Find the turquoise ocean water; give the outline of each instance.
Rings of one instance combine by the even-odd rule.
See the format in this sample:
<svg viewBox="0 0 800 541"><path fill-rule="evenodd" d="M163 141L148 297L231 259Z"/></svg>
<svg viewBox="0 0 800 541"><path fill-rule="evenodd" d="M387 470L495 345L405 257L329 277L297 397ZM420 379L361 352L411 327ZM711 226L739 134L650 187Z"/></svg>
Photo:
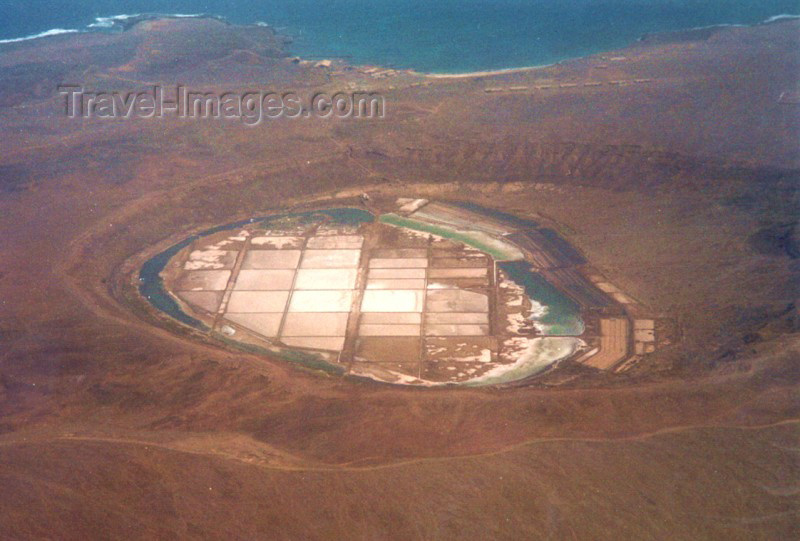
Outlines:
<svg viewBox="0 0 800 541"><path fill-rule="evenodd" d="M550 64L565 59L622 47L636 41L644 34L724 24L755 24L788 14L800 14L800 2L796 0L362 0L140 0L122 1L100 0L0 0L0 40L21 39L46 32L69 31L115 31L121 26L112 18L124 14L205 14L218 16L237 24L267 23L293 39L289 52L313 59L337 57L358 64L374 64L429 72L450 73Z"/></svg>

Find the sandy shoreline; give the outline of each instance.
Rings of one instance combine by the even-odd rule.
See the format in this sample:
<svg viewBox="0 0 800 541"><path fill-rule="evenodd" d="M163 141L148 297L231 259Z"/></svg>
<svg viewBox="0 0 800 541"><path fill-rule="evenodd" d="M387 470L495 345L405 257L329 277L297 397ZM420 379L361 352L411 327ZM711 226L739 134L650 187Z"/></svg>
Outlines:
<svg viewBox="0 0 800 541"><path fill-rule="evenodd" d="M552 63L550 64L536 65L532 66L513 68L507 68L495 70L491 70L468 72L449 74L425 73L412 70L410 71L413 75L436 79L461 79L478 77L502 75L529 71L551 67L558 63Z"/></svg>
<svg viewBox="0 0 800 541"><path fill-rule="evenodd" d="M559 61L547 64L520 67L457 73L450 74L446 73L433 73L419 72L412 69L407 71L412 75L435 79L465 79L477 77L494 76L530 71L554 66L566 60L575 60L582 59L596 55L608 53L612 51L598 51L598 52L580 55ZM759 23L749 24L730 24L724 23L714 24L702 27L695 27L682 30L667 31L654 33L653 35L666 35L710 29L722 29L730 27L738 27L743 28L776 23L800 18L800 15L792 14L781 14L769 18ZM619 49L622 50L629 48L633 43Z"/></svg>

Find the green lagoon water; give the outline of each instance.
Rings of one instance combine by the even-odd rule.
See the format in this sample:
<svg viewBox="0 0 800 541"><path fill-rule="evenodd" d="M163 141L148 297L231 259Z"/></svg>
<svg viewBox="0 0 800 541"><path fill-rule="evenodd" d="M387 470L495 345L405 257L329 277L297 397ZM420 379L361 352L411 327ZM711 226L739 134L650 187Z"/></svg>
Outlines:
<svg viewBox="0 0 800 541"><path fill-rule="evenodd" d="M482 251L490 255L496 260L501 261L522 259L524 255L515 245L498 240L487 234L477 231L464 231L442 225L434 224L400 216L396 214L391 213L379 216L379 221L386 224L426 233L430 233L447 239L457 241Z"/></svg>
<svg viewBox="0 0 800 541"><path fill-rule="evenodd" d="M542 275L534 271L529 263L525 261L513 261L511 262L501 262L497 265L516 283L524 288L526 295L544 307L546 312L543 316L535 318L542 328L544 336L580 336L584 331L584 324L580 314L580 306L573 300L547 281Z"/></svg>

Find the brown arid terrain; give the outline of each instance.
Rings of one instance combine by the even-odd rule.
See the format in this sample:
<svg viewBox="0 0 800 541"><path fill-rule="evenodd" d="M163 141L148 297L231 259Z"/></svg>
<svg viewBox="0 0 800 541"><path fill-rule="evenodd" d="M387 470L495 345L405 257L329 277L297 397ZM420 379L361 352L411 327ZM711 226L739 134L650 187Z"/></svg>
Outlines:
<svg viewBox="0 0 800 541"><path fill-rule="evenodd" d="M444 77L309 63L286 58L281 40L267 28L231 26L213 19L147 20L122 33L65 35L0 47L0 539L796 539L800 534L800 358L798 187L800 180L800 22L718 29L642 41L627 49L543 68L474 76ZM317 200L337 199L354 205L363 191L375 198L408 196L471 201L522 216L546 218L603 276L675 328L672 342L621 374L567 362L537 378L502 388L414 389L334 376L208 340L152 310L133 285L144 260L197 231ZM251 127L224 120L67 118L58 84L126 91L178 83L221 92L254 88L296 92L370 90L386 97L386 119L279 119Z"/></svg>

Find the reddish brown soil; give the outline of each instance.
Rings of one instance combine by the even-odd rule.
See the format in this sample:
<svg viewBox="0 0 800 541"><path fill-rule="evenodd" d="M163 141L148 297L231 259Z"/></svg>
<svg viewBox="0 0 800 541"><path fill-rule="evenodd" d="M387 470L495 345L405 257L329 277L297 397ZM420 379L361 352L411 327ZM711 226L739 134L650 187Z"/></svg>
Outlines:
<svg viewBox="0 0 800 541"><path fill-rule="evenodd" d="M171 21L112 35L67 36L0 48L0 433L0 538L483 539L789 539L797 536L798 398L797 228L800 109L777 99L798 86L798 22L722 30L702 40L639 45L618 53L628 60L612 63L593 57L539 70L475 79L427 81L409 73L385 80L298 65L281 58L275 37L209 21ZM540 380L511 389L414 390L333 377L204 341L151 312L130 285L142 260L195 231L315 199L363 193L469 199L515 213L550 219L604 276L658 315L675 322L677 341L622 376L569 365ZM252 128L216 121L82 121L64 118L56 84L84 82L94 88L126 88L138 81L211 85L218 89L243 89L253 82L286 90L341 89L350 81L386 92L388 118L380 121L284 120ZM577 81L652 79L647 83L486 94L485 87L534 86L544 79L570 84ZM204 44L199 54L174 46L192 40ZM153 51L175 51L172 60Z"/></svg>

